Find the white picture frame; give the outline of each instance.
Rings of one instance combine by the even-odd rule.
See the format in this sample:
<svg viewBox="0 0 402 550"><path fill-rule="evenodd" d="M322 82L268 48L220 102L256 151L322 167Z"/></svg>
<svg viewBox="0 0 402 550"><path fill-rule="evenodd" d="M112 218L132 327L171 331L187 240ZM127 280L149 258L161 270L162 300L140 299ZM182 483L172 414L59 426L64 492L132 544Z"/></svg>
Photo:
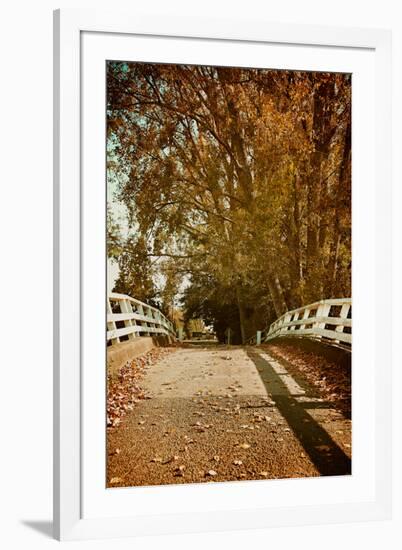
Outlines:
<svg viewBox="0 0 402 550"><path fill-rule="evenodd" d="M247 528L386 519L391 514L391 389L390 326L381 322L391 311L391 177L390 142L391 128L390 87L391 37L389 31L279 24L258 20L252 21L206 18L170 18L97 11L59 10L54 13L54 239L55 243L54 380L54 536L61 540ZM354 404L357 414L353 437L354 461L352 480L343 487L341 478L250 482L217 484L108 490L100 484L104 421L99 412L103 402L104 350L95 345L104 334L104 273L92 285L93 273L105 262L103 220L99 218L105 199L102 177L104 169L104 120L99 115L102 111L101 61L137 49L140 60L180 62L186 50L186 61L209 63L229 59L235 49L243 63L253 65L249 50L257 57L262 47L268 48L282 59L280 67L309 68L309 64L329 70L357 69L355 104L363 106L353 119L354 182L368 182L354 187L354 237L359 245L352 250L358 266L353 272L354 326L353 337L359 351L354 359ZM189 46L178 55L176 42ZM165 47L159 50L155 43L162 40ZM364 121L364 113L369 113L370 122ZM305 60L297 63L297 54Z"/></svg>

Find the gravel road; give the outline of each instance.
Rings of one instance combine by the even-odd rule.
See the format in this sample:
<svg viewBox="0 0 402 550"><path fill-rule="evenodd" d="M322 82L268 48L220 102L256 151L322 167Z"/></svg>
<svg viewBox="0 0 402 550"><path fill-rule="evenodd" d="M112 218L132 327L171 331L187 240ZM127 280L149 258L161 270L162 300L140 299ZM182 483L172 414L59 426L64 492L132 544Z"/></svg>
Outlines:
<svg viewBox="0 0 402 550"><path fill-rule="evenodd" d="M218 481L308 477L324 475L347 475L351 473L351 421L317 394L317 390L301 378L291 376L280 361L269 354L269 348L212 346L202 347L178 348L148 370L140 385L152 398L140 401L117 428L108 429L107 487L113 487Z"/></svg>

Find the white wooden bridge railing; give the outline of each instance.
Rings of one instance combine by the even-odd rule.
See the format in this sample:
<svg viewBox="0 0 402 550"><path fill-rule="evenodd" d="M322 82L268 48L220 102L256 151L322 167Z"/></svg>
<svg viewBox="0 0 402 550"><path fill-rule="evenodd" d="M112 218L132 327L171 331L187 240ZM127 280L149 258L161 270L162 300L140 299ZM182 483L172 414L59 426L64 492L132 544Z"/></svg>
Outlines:
<svg viewBox="0 0 402 550"><path fill-rule="evenodd" d="M257 336L250 339L249 343L259 343L268 341L274 338L285 336L293 336L295 337L304 336L328 340L337 343L341 343L351 345L352 341L352 303L351 298L344 298L340 299L334 299L322 300L294 310L287 312L270 325L269 329L260 333L257 332Z"/></svg>
<svg viewBox="0 0 402 550"><path fill-rule="evenodd" d="M147 304L123 294L114 293L110 293L107 302L107 343L113 345L122 341L122 337L126 337L131 340L139 336L161 335L175 336L175 332L173 324L157 309ZM118 328L118 324L123 326Z"/></svg>

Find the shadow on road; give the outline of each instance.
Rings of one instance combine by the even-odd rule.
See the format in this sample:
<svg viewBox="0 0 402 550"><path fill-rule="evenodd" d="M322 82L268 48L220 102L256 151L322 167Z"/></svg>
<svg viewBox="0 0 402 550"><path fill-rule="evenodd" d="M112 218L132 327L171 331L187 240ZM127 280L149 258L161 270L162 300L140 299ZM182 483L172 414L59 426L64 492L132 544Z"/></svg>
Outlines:
<svg viewBox="0 0 402 550"><path fill-rule="evenodd" d="M351 475L351 460L330 436L326 430L304 409L307 404L296 400L280 377L271 365L269 361L262 357L257 350L247 350L248 355L256 366L267 391L274 401L279 411L286 420L313 463L322 476L345 475ZM320 403L320 408L324 407L326 403ZM307 405L312 408L311 403ZM327 407L332 408L328 403Z"/></svg>

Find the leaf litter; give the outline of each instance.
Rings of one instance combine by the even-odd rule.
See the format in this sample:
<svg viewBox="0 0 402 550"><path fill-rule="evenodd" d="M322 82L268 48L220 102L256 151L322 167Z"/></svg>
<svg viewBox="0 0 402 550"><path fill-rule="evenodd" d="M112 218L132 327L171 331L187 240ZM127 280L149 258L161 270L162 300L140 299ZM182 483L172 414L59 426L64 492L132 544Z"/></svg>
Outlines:
<svg viewBox="0 0 402 550"><path fill-rule="evenodd" d="M126 414L134 408L135 404L144 399L151 399L151 395L145 393L139 383L146 371L151 366L159 361L165 356L173 351L175 348L154 348L147 353L138 357L122 366L119 370L117 376L108 375L107 386L107 428L113 428L118 427ZM145 424L145 419L138 422L141 425Z"/></svg>

